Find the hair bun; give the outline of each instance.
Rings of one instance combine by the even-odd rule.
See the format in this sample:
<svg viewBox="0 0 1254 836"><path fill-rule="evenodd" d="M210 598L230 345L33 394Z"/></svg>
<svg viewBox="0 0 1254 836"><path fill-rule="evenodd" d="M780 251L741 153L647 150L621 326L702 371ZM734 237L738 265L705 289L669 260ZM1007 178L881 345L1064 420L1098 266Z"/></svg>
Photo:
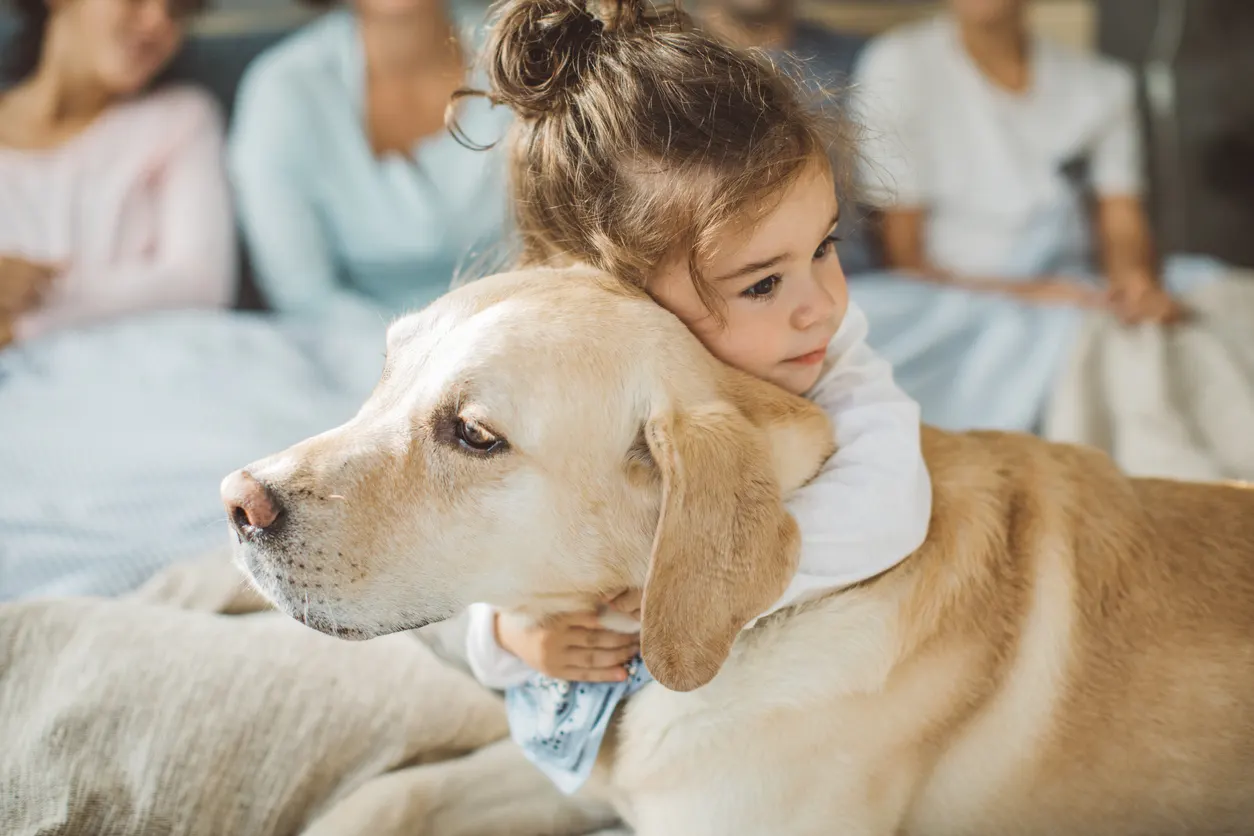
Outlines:
<svg viewBox="0 0 1254 836"><path fill-rule="evenodd" d="M591 71L607 41L632 31L644 18L644 0L610 0L605 9L610 17L597 17L582 0L508 0L500 5L494 21L486 52L492 100L512 108L523 117L534 118L564 105L587 72Z"/></svg>

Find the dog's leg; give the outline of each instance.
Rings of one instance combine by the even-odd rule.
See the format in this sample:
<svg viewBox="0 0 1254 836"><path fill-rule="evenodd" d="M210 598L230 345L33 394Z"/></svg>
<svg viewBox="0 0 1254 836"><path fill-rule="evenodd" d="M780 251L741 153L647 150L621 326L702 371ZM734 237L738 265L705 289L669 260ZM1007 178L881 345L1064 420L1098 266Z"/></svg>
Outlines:
<svg viewBox="0 0 1254 836"><path fill-rule="evenodd" d="M317 819L301 836L341 836L345 834L370 834L374 836L580 836L614 824L618 819L608 805L582 798L565 796L522 756L522 752L507 738L459 759L411 767L372 780Z"/></svg>

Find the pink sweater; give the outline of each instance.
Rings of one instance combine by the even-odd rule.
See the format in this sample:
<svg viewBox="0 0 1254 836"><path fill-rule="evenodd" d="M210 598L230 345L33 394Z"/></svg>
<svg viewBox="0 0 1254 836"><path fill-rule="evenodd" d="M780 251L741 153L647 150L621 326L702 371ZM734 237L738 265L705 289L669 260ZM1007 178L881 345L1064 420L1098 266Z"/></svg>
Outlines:
<svg viewBox="0 0 1254 836"><path fill-rule="evenodd" d="M236 281L235 231L222 155L223 129L217 109L208 95L192 88L170 88L114 107L76 137L55 149L34 151L0 147L0 254L64 265L40 307L19 318L14 329L19 341L53 329L147 310L226 306L232 300Z"/></svg>

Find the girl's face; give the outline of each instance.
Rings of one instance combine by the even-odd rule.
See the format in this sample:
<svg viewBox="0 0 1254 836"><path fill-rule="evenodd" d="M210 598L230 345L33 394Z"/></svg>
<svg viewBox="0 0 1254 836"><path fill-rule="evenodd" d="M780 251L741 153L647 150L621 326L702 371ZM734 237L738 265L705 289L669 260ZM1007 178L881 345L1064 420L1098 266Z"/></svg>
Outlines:
<svg viewBox="0 0 1254 836"><path fill-rule="evenodd" d="M79 72L92 78L111 94L122 96L138 92L147 86L174 56L182 43L185 19L193 9L187 0L52 0L46 49L56 49L53 59L74 67Z"/></svg>
<svg viewBox="0 0 1254 836"><path fill-rule="evenodd" d="M713 315L699 297L685 258L678 258L663 266L651 279L648 289L655 299L687 325L712 354L727 363L796 394L806 393L820 377L827 347L842 322L848 305L848 287L834 247L838 208L830 169L817 163L790 186L777 205L759 223L725 231L704 274L724 307L722 319Z"/></svg>

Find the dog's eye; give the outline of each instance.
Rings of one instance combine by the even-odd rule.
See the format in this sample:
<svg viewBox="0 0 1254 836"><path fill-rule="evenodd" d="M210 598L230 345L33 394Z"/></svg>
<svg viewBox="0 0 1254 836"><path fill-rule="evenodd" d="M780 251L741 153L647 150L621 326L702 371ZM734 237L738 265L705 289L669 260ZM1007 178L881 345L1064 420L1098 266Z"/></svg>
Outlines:
<svg viewBox="0 0 1254 836"><path fill-rule="evenodd" d="M478 454L485 454L499 452L505 445L505 441L484 428L472 419L463 418L459 416L456 420L455 431L458 442L465 449Z"/></svg>

